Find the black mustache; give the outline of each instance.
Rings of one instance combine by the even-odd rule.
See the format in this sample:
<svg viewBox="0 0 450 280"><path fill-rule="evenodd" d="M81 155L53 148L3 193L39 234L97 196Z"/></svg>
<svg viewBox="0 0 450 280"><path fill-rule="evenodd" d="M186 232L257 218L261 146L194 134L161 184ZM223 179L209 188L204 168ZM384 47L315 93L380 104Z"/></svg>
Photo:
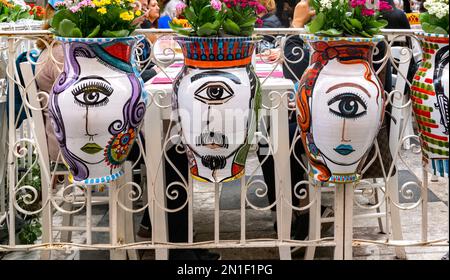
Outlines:
<svg viewBox="0 0 450 280"><path fill-rule="evenodd" d="M203 133L199 136L196 137L196 146L203 146L212 145L214 144L227 149L229 146L229 142L228 138L225 134L218 132L210 132L206 133Z"/></svg>
<svg viewBox="0 0 450 280"><path fill-rule="evenodd" d="M227 162L226 161L226 157L224 156L219 156L207 155L201 157L202 163L204 166L212 170L223 169L225 168Z"/></svg>

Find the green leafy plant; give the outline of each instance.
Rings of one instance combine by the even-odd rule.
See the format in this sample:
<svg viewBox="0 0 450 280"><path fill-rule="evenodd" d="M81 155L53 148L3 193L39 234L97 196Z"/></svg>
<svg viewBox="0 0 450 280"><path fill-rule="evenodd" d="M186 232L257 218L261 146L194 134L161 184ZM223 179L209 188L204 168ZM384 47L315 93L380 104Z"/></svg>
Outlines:
<svg viewBox="0 0 450 280"><path fill-rule="evenodd" d="M50 22L53 32L57 35L63 37L80 37L84 38L105 37L125 37L130 35L136 28L137 24L134 20L142 14L139 10L135 11L136 5L136 0L74 0L76 1L68 0L57 3L56 11Z"/></svg>
<svg viewBox="0 0 450 280"><path fill-rule="evenodd" d="M182 11L182 16L188 23L175 18L170 24L172 29L183 35L192 36L198 36L202 37L231 35L236 36L251 36L256 25L261 24L261 20L257 16L264 12L265 8L258 1L246 0L191 0L187 5L182 3L176 8Z"/></svg>
<svg viewBox="0 0 450 280"><path fill-rule="evenodd" d="M211 4L211 0L191 0L189 7L181 2L177 8L183 10L183 16L188 22L190 27L186 28L186 25L178 22L178 19L174 19L170 24L171 28L176 31L180 34L190 36L205 36L218 35L221 26L224 19L224 13L222 9L222 5L220 5L220 9L214 8Z"/></svg>
<svg viewBox="0 0 450 280"><path fill-rule="evenodd" d="M386 1L379 1L377 7L368 0L310 0L310 4L316 12L315 18L305 26L307 32L322 36L354 36L371 37L380 33L380 29L387 25L387 21L381 18L382 16L380 12L393 9Z"/></svg>
<svg viewBox="0 0 450 280"><path fill-rule="evenodd" d="M0 0L0 22L15 22L22 19L32 19L33 17L34 16L29 13L29 9L27 9L19 5L12 4L12 3L7 0Z"/></svg>
<svg viewBox="0 0 450 280"><path fill-rule="evenodd" d="M25 189L17 193L16 200L20 208L29 212L34 212L38 210L42 207L41 200L41 177L40 168L37 164L31 168L31 174L24 174L24 178L18 187L27 186L35 189L36 194L30 192L32 191ZM26 215L22 213L18 212L18 214L23 221L23 224L19 231L18 236L22 244L32 244L42 235L41 229L41 225L39 221L39 214L31 215ZM36 161L36 156L33 154L32 162ZM26 200L30 200L30 197L34 202L32 203L27 202Z"/></svg>
<svg viewBox="0 0 450 280"><path fill-rule="evenodd" d="M424 6L427 11L420 14L420 19L421 25L423 30L428 33L443 34L449 34L449 0L425 0Z"/></svg>
<svg viewBox="0 0 450 280"><path fill-rule="evenodd" d="M35 218L24 224L22 228L18 234L18 237L22 244L33 244L42 234L42 229L41 231L42 226L37 218Z"/></svg>

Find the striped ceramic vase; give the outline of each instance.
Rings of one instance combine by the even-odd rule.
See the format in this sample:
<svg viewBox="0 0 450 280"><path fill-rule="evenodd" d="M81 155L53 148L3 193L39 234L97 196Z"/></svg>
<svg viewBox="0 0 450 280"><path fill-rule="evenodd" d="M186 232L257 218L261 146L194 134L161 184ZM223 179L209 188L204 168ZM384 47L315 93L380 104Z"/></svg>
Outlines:
<svg viewBox="0 0 450 280"><path fill-rule="evenodd" d="M421 33L416 33L420 40L423 53L423 58L419 68L413 80L411 90L411 97L413 104L413 109L418 124L422 146L423 166L432 174L443 177L448 177L449 171L449 110L448 106L449 90L449 39L448 35Z"/></svg>
<svg viewBox="0 0 450 280"><path fill-rule="evenodd" d="M251 62L255 47L255 40L251 37L206 38L202 37L178 37L174 39L181 45L184 56L184 67L174 82L173 108L182 130L182 140L186 148L192 177L202 182L225 182L237 179L245 174L245 164L251 141L255 131L260 100L260 83Z"/></svg>

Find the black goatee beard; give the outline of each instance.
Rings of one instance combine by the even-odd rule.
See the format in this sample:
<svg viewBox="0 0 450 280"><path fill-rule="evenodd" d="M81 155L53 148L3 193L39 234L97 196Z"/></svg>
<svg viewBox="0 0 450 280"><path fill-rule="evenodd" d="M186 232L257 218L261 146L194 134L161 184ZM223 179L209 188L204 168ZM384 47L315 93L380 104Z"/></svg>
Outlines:
<svg viewBox="0 0 450 280"><path fill-rule="evenodd" d="M225 156L218 156L210 155L206 155L201 157L202 164L206 167L212 170L224 169L226 165L227 161Z"/></svg>

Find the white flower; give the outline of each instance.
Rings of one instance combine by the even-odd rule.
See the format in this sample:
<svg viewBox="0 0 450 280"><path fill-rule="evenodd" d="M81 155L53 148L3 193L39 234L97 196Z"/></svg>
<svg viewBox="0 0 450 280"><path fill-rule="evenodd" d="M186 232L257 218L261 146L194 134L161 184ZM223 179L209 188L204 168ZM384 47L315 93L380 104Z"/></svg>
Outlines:
<svg viewBox="0 0 450 280"><path fill-rule="evenodd" d="M343 1L341 0L319 0L320 7L320 11L329 10L331 10L333 5L333 3L337 2L338 1Z"/></svg>
<svg viewBox="0 0 450 280"><path fill-rule="evenodd" d="M449 15L449 11L448 0L426 0L424 4L425 9L427 9L428 13L437 17L437 18L441 19Z"/></svg>

